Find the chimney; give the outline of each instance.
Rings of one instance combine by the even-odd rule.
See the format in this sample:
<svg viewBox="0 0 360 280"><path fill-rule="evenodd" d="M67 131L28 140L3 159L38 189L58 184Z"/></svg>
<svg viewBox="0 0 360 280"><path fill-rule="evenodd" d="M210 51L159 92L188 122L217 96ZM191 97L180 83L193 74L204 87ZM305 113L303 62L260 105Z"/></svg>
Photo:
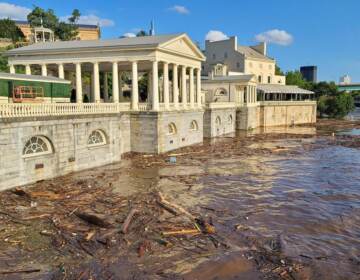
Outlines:
<svg viewBox="0 0 360 280"><path fill-rule="evenodd" d="M253 46L252 47L252 48L265 56L267 56L267 44L266 42L262 42L257 45Z"/></svg>

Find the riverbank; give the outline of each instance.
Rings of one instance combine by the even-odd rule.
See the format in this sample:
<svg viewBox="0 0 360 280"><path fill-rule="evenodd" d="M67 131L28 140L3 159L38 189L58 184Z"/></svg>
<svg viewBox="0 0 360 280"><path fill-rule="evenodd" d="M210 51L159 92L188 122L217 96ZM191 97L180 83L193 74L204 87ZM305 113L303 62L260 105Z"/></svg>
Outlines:
<svg viewBox="0 0 360 280"><path fill-rule="evenodd" d="M266 131L254 131L221 138L159 156L128 154L121 163L37 183L31 186L0 193L0 279L120 279L214 279L232 279L236 276L243 279L359 279L360 248L356 237L360 224L358 212L360 207L360 195L354 186L358 183L360 163L359 136L343 133L359 129L360 122L321 120L317 125L291 128L276 128ZM170 204L161 205L161 193ZM130 224L124 232L123 227L127 220Z"/></svg>

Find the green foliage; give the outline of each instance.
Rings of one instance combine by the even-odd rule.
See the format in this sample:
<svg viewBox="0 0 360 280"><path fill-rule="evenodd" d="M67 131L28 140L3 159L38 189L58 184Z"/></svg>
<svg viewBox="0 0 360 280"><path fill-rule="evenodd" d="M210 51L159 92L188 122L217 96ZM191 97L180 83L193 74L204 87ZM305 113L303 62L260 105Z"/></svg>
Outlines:
<svg viewBox="0 0 360 280"><path fill-rule="evenodd" d="M333 82L318 82L320 83L312 84L312 85L310 89L315 92L315 95L317 98L321 96L326 95L334 96L338 94L339 93L338 90L337 85Z"/></svg>
<svg viewBox="0 0 360 280"><path fill-rule="evenodd" d="M146 32L147 31L141 30L135 35L138 37L148 36L148 33Z"/></svg>
<svg viewBox="0 0 360 280"><path fill-rule="evenodd" d="M284 73L278 65L275 65L275 75L279 75L284 76Z"/></svg>
<svg viewBox="0 0 360 280"><path fill-rule="evenodd" d="M354 100L350 93L342 93L333 98L335 99L334 106L330 106L329 108L333 109L327 113L331 116L338 118L342 118L346 116L348 114L355 109Z"/></svg>
<svg viewBox="0 0 360 280"><path fill-rule="evenodd" d="M349 113L355 109L354 100L351 94L347 93L339 93L339 94L335 96L325 95L320 96L318 100L318 106L317 106L319 113L321 117L325 114L332 118L342 118L349 114Z"/></svg>
<svg viewBox="0 0 360 280"><path fill-rule="evenodd" d="M69 23L61 21L60 22L58 17L57 17L52 9L45 10L39 7L35 7L31 13L27 17L31 27L37 27L42 26L50 29L54 31L55 37L61 40L71 40L75 39L78 33L78 28L76 24L79 19L81 14L78 9L74 9L72 13L71 17L69 17Z"/></svg>
<svg viewBox="0 0 360 280"><path fill-rule="evenodd" d="M75 24L77 23L81 15L79 10L78 9L74 9L70 18L69 16L69 19L68 19L70 23Z"/></svg>
<svg viewBox="0 0 360 280"><path fill-rule="evenodd" d="M3 55L6 50L6 48L1 48L0 51L0 72L7 72L9 71L8 62L8 58Z"/></svg>
<svg viewBox="0 0 360 280"><path fill-rule="evenodd" d="M4 38L11 39L11 40L13 43L14 44L20 41L23 41L24 37L24 35L19 27L17 27L14 21L10 19L1 19L0 22L0 38Z"/></svg>
<svg viewBox="0 0 360 280"><path fill-rule="evenodd" d="M311 84L305 80L303 78L302 74L297 70L293 71L288 71L286 74L286 84L289 85L295 85L301 87L299 88L309 89L311 86Z"/></svg>

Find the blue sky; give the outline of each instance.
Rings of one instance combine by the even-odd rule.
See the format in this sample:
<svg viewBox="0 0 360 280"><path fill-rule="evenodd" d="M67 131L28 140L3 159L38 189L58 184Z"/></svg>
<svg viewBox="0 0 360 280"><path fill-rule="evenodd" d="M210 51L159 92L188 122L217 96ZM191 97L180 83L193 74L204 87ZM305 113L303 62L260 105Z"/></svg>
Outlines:
<svg viewBox="0 0 360 280"><path fill-rule="evenodd" d="M151 19L155 20L156 33L160 34L184 32L188 33L193 40L203 45L206 36L210 31L211 38L221 38L225 36L237 35L240 44L251 44L256 43L256 39L270 41L269 50L269 55L275 58L282 69L287 70L297 69L302 65L318 65L318 75L320 80L333 80L337 82L340 75L349 74L353 81L360 81L360 22L359 18L360 0L260 0L254 1L246 0L224 0L220 1L206 0L169 1L165 0L129 0L85 1L81 0L73 1L56 1L44 0L42 1L10 1L0 2L0 17L23 18L28 10L37 5L43 8L53 8L58 16L68 16L74 8L78 8L83 15L82 22L87 23L102 23L102 38L113 38L128 33L135 33L140 29L148 30Z"/></svg>

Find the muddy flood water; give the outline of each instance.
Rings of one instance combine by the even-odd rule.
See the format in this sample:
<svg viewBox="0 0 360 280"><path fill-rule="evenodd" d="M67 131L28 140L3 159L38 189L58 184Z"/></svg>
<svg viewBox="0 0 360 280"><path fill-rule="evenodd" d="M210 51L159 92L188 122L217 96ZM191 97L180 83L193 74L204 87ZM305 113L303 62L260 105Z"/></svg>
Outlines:
<svg viewBox="0 0 360 280"><path fill-rule="evenodd" d="M360 123L340 122L324 122L315 127L277 128L265 131L255 131L221 138L160 156L129 155L120 163L38 183L20 190L34 192L29 195L18 191L7 191L0 194L0 272L0 279L360 279L360 142ZM173 220L171 213L151 205L154 191L163 193L171 202L208 221L216 230L216 234L159 236L164 229L177 229L190 227L178 216ZM117 223L123 223L130 209L135 204L141 211L130 226L128 235L116 233L114 245L104 244L99 237L105 230L93 225L89 225L72 214L79 209L89 208L110 218L119 217ZM71 202L71 194L78 189L85 190L76 194L77 203ZM48 191L57 196L44 195L44 190ZM69 193L67 197L61 197L62 193ZM92 244L82 243L84 238ZM160 226L171 221L172 225ZM59 245L59 238L64 242Z"/></svg>

